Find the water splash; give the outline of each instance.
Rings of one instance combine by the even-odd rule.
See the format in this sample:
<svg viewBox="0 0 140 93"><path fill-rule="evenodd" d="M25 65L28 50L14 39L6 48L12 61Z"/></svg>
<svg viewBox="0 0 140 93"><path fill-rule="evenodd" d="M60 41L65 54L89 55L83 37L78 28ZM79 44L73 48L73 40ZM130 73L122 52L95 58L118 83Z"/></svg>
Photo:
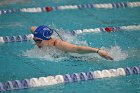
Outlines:
<svg viewBox="0 0 140 93"><path fill-rule="evenodd" d="M121 51L123 50L119 47L121 46L116 45L114 46L110 47L112 48L108 48L102 47L102 49L103 49L107 51L108 51L108 53L114 58L114 62L115 61L125 60L128 56L128 53L124 52L126 51Z"/></svg>
<svg viewBox="0 0 140 93"><path fill-rule="evenodd" d="M59 61L60 59L64 59L64 55L65 53L63 51L59 50L54 47L44 47L40 49L39 49L36 45L33 49L25 51L24 53L23 51L23 56L25 56L31 58L37 58L50 61Z"/></svg>
<svg viewBox="0 0 140 93"><path fill-rule="evenodd" d="M40 49L39 49L36 45L33 49L25 51L24 53L23 51L23 56L25 56L31 58L36 58L49 61L56 62L69 61L73 61L71 60L76 61L86 61L95 62L99 61L97 57L95 55L97 54L85 54L71 53L65 53L65 52L58 49L54 47L44 47Z"/></svg>
<svg viewBox="0 0 140 93"><path fill-rule="evenodd" d="M33 48L34 49L28 50L25 52L24 51L24 56L26 56L32 58L37 58L50 61L58 62L64 60L75 60L79 61L77 60L82 61L90 61L94 62L99 61L100 58L101 60L104 58L102 58L98 55L94 53L86 54L69 53L66 53L60 50L55 48L56 47L45 47L41 49L37 48L37 46ZM120 47L118 46L114 46L110 48L101 47L103 48L101 49L103 49L109 52L109 54L114 58L114 62L115 61L125 60L128 56L128 54L126 52L122 51Z"/></svg>
<svg viewBox="0 0 140 93"><path fill-rule="evenodd" d="M52 37L59 39L61 38L56 34L58 33L61 33L59 35L61 36L63 40L68 42L71 43L79 45L86 45L87 46L88 45L86 41L80 41L77 37L77 36L72 35L72 33L70 31L62 29L62 28L59 29L53 24L48 26L51 27L49 28L55 29L54 33L53 33ZM55 31L56 31L58 32L56 33Z"/></svg>

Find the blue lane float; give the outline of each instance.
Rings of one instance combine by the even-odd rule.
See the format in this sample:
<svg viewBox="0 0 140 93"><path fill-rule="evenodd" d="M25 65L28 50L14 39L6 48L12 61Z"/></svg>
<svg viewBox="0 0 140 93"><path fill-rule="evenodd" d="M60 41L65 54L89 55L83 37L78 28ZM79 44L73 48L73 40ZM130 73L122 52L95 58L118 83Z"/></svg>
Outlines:
<svg viewBox="0 0 140 93"><path fill-rule="evenodd" d="M98 9L99 7L99 9L103 8L106 9L119 8L134 7L139 7L140 6L140 2L120 2L118 3L110 3L96 4L89 4L75 5L69 5L61 6L51 7L47 6L42 8L43 7L38 7L28 8L14 9L0 10L0 15L3 14L8 14L18 12L25 12L31 13L35 12L33 13L40 12L49 12L58 10L62 10L75 9L89 8Z"/></svg>
<svg viewBox="0 0 140 93"><path fill-rule="evenodd" d="M70 33L68 34L75 35L86 33L98 33L103 32L107 32L111 33L109 32L122 31L131 31L140 30L140 25L131 25L127 26L123 26L113 27L97 28L92 28L88 29L76 30L70 31ZM33 34L28 34L30 35L25 35L11 36L0 37L0 43L16 42L19 42L31 40L33 39Z"/></svg>
<svg viewBox="0 0 140 93"><path fill-rule="evenodd" d="M112 69L106 70L106 69L101 71L99 70L95 71L85 72L69 74L61 75L51 76L35 78L19 80L3 82L0 82L0 91L9 91L13 90L24 89L38 87L53 85L57 84L66 83L77 82L91 80L99 79L104 78L109 78L113 77L124 76L136 74L140 74L140 66L133 66L135 67L130 67L122 68Z"/></svg>
<svg viewBox="0 0 140 93"><path fill-rule="evenodd" d="M14 36L10 36L0 37L0 42L3 43L16 42L20 42L27 41L33 39L33 34L28 34L30 35L22 35Z"/></svg>

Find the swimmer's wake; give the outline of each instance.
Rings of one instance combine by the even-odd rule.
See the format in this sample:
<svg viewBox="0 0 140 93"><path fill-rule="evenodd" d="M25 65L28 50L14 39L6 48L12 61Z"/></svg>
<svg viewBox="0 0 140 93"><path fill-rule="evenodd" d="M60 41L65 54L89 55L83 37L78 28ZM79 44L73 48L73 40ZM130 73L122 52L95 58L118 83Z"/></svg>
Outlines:
<svg viewBox="0 0 140 93"><path fill-rule="evenodd" d="M121 47L117 45L113 46L110 48L111 49L103 47L103 49L107 50L109 53L114 59L114 61L116 61L125 60L128 56L129 55L125 52L121 50L123 49L119 48Z"/></svg>
<svg viewBox="0 0 140 93"><path fill-rule="evenodd" d="M55 48L46 48L38 49L36 46L34 49L28 50L25 52L24 51L24 56L26 56L30 58L37 58L45 60L58 62L61 61L70 61L68 60L83 61L96 62L102 59L101 58L101 57L97 55L92 53L90 54L86 54L82 55L84 54L70 53L66 53L62 51ZM108 51L109 51L109 54L114 58L114 62L115 61L125 60L128 56L128 54L123 51L122 51L120 47L116 45L117 46L111 46L113 47L109 48L102 47L102 49L104 49Z"/></svg>

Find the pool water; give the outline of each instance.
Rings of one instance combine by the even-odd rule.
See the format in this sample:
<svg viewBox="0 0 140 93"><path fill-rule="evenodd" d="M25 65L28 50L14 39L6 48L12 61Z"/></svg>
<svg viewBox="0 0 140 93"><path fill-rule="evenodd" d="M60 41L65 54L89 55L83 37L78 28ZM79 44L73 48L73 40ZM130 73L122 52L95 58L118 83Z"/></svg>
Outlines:
<svg viewBox="0 0 140 93"><path fill-rule="evenodd" d="M32 41L25 42L3 43L0 44L0 81L3 82L10 80L14 80L18 79L19 80L27 78L38 77L53 75L72 73L85 72L99 70L114 68L125 67L139 66L140 64L139 59L140 61L140 34L139 30L135 31L119 31L111 33L87 33L75 36L70 36L65 32L63 37L69 42L81 45L89 45L87 46L102 48L106 50L114 57L115 61L109 61L104 59L100 57L97 54L83 55L87 57L92 58L92 60L87 58L87 60L73 59L69 57L64 57L59 50L55 50L52 55L57 54L61 55L60 59L52 57L48 54L43 51L39 51L35 46ZM135 8L99 9L82 9L57 11L46 13L48 12L34 13L17 13L2 15L0 15L0 36L4 36L23 35L30 34L30 27L34 25L40 25L44 24L47 25L56 26L54 27L60 30L57 31L61 34L62 28L66 32L68 32L72 30L90 28L94 28L112 26L116 26L131 25L140 24L140 6ZM84 92L93 93L93 92L100 93L113 93L111 92L118 93L140 93L140 80L139 75L129 75L131 76L110 78L97 79L92 81L78 82L79 83L60 84L51 86L21 90L11 91L14 93L26 93L24 92L31 93L86 93ZM34 7L41 6L39 7L50 6L54 6L76 4L80 4L103 3L124 2L131 1L137 1L135 0L87 0L68 0L70 1L62 0L31 0L33 1L27 0L21 2L17 2L5 4L0 6L0 9L7 9L29 7Z"/></svg>

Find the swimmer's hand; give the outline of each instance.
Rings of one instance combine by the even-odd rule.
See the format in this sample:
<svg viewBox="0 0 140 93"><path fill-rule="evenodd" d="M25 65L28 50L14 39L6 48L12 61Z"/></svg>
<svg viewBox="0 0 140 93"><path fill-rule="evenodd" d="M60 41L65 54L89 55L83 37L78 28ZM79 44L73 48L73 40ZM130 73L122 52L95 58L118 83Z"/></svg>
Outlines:
<svg viewBox="0 0 140 93"><path fill-rule="evenodd" d="M109 60L113 60L113 59L105 50L99 49L97 52L100 56L104 58Z"/></svg>

